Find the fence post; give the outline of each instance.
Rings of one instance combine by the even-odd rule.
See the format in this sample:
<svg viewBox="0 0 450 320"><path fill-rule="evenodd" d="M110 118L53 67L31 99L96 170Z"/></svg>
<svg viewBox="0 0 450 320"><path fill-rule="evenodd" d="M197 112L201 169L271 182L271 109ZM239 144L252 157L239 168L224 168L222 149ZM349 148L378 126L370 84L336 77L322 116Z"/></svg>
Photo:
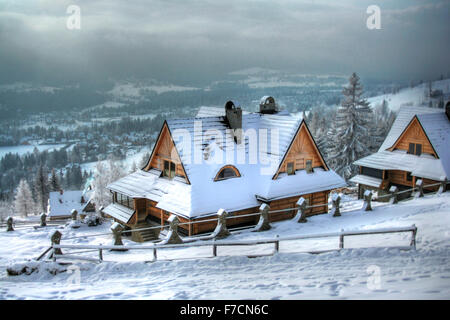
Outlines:
<svg viewBox="0 0 450 320"><path fill-rule="evenodd" d="M398 187L394 186L390 186L392 187L389 190L390 194L391 192L391 197L389 203L392 204L397 204L398 202Z"/></svg>
<svg viewBox="0 0 450 320"><path fill-rule="evenodd" d="M217 245L215 243L215 239L213 239L213 246L212 244L213 248L213 257L217 257Z"/></svg>
<svg viewBox="0 0 450 320"><path fill-rule="evenodd" d="M416 182L416 186L418 189L418 191L415 196L416 198L421 197L425 196L424 195L423 186L423 181L422 179L418 179Z"/></svg>
<svg viewBox="0 0 450 320"><path fill-rule="evenodd" d="M124 229L124 227L120 224L117 222L115 222L110 228L113 234L114 238L114 246L123 246L122 237L122 232ZM127 251L127 249L111 249L111 251Z"/></svg>
<svg viewBox="0 0 450 320"><path fill-rule="evenodd" d="M373 195L371 191L370 190L366 190L364 193L364 201L363 210L366 211L372 211L371 200L372 202L372 195Z"/></svg>
<svg viewBox="0 0 450 320"><path fill-rule="evenodd" d="M270 206L264 203L259 207L260 217L258 223L253 231L258 232L269 230L271 229L271 226L269 222L269 212Z"/></svg>
<svg viewBox="0 0 450 320"><path fill-rule="evenodd" d="M230 233L226 225L226 219L228 215L228 213L223 209L219 209L217 213L218 219L217 225L213 233L214 234L214 238L219 239L225 238L230 235Z"/></svg>
<svg viewBox="0 0 450 320"><path fill-rule="evenodd" d="M52 247L55 245L59 245L61 240L62 234L62 233L57 230L53 232L51 236L51 243ZM58 255L62 255L62 252L60 248L53 248L53 257L55 260L55 255L58 254Z"/></svg>
<svg viewBox="0 0 450 320"><path fill-rule="evenodd" d="M78 214L77 210L73 209L71 212L71 218L74 222L75 221L77 220L77 216Z"/></svg>
<svg viewBox="0 0 450 320"><path fill-rule="evenodd" d="M99 260L102 261L103 261L103 248L102 250L101 245L100 243L99 254Z"/></svg>
<svg viewBox="0 0 450 320"><path fill-rule="evenodd" d="M446 191L446 188L447 180L443 180L445 181L441 181L441 184L437 192L439 194L440 194Z"/></svg>
<svg viewBox="0 0 450 320"><path fill-rule="evenodd" d="M337 193L333 193L331 197L332 201L332 207L331 212L333 217L337 217L341 216L340 211L340 203L341 197Z"/></svg>
<svg viewBox="0 0 450 320"><path fill-rule="evenodd" d="M297 213L295 217L293 218L299 223L305 223L307 222L306 215L306 205L307 207L306 200L302 197L300 197L296 203Z"/></svg>
<svg viewBox="0 0 450 320"><path fill-rule="evenodd" d="M42 214L41 212L40 219L40 225L41 227L45 227L47 225L46 222L47 215L43 212Z"/></svg>
<svg viewBox="0 0 450 320"><path fill-rule="evenodd" d="M339 237L339 249L343 249L344 247L344 233L343 235L344 230L342 229L341 228L341 233Z"/></svg>
<svg viewBox="0 0 450 320"><path fill-rule="evenodd" d="M105 218L104 212L103 211L104 207L102 206L100 206L99 211L101 217L104 218Z"/></svg>
<svg viewBox="0 0 450 320"><path fill-rule="evenodd" d="M410 246L412 246L415 250L416 248L416 240L417 228L414 223L413 225L413 229L414 228L412 232L412 234Z"/></svg>
<svg viewBox="0 0 450 320"><path fill-rule="evenodd" d="M13 218L10 216L8 216L6 222L7 226L7 230L6 230L7 232L12 231L14 231L13 224Z"/></svg>
<svg viewBox="0 0 450 320"><path fill-rule="evenodd" d="M183 242L178 233L178 228L179 220L177 216L173 214L168 218L169 226L169 230L166 239L161 243L166 244L179 244L183 243Z"/></svg>
<svg viewBox="0 0 450 320"><path fill-rule="evenodd" d="M276 235L277 240L275 242L275 252L278 253L279 251L279 235Z"/></svg>
<svg viewBox="0 0 450 320"><path fill-rule="evenodd" d="M77 219L78 214L77 210L73 209L71 212L71 220L70 227L75 229L80 227L80 223Z"/></svg>

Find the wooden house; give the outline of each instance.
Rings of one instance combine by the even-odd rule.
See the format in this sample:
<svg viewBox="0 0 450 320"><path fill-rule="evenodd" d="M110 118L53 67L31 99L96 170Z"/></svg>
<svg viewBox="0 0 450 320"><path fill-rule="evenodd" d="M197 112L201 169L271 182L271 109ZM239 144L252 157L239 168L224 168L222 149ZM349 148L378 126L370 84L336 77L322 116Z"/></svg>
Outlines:
<svg viewBox="0 0 450 320"><path fill-rule="evenodd" d="M428 185L449 180L450 174L450 103L445 109L405 106L400 109L391 129L377 153L358 160L354 162L359 168L359 174L349 180L358 184L360 198L366 190L376 190L380 195L388 192L390 186L395 185L401 190L405 190L415 186L418 179L422 179L425 185ZM435 190L437 187L427 189Z"/></svg>
<svg viewBox="0 0 450 320"><path fill-rule="evenodd" d="M92 200L92 190L79 190L67 191L61 190L56 192L50 192L49 197L47 212L47 214L50 220L67 219L71 217L72 210L76 210L80 216L86 215L90 212L95 212L95 206Z"/></svg>
<svg viewBox="0 0 450 320"><path fill-rule="evenodd" d="M300 196L304 197L310 205L327 203L330 190L347 185L345 181L327 166L304 120L285 111L279 111L273 97L263 97L260 104L260 112L250 113L244 112L236 102L228 101L224 109L202 107L195 118L169 120L165 121L147 164L145 167L109 185L114 202L102 211L130 229L136 229L155 224L164 225L171 214L177 215L181 223L192 222L198 223L180 225L181 233L192 235L212 231L217 222L199 222L215 217L218 210L224 208L230 215L237 216L257 212L261 203L268 203L272 209L294 208ZM227 219L227 226L239 226L257 224L258 216ZM296 214L293 210L270 215L271 222L291 218ZM327 205L311 208L308 214L313 215L327 212ZM138 241L145 241L146 235L134 237Z"/></svg>

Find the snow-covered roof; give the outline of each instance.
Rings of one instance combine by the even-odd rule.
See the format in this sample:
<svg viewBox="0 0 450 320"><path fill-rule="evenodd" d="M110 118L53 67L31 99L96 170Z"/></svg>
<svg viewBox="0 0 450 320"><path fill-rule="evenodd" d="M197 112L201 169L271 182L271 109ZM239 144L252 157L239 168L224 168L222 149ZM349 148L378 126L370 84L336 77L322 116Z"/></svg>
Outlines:
<svg viewBox="0 0 450 320"><path fill-rule="evenodd" d="M216 117L225 116L225 109L222 107L217 107L201 106L198 111L196 116L197 118L212 117ZM245 114L249 114L249 112L243 110L242 113Z"/></svg>
<svg viewBox="0 0 450 320"><path fill-rule="evenodd" d="M59 216L70 216L73 209L77 210L79 214L82 212L89 202L90 198L90 193L87 194L80 190L74 191L63 191L63 193L57 192L50 192L49 197L48 215L52 217ZM84 198L84 203L80 202L82 197Z"/></svg>
<svg viewBox="0 0 450 320"><path fill-rule="evenodd" d="M397 170L410 171L412 176L422 177L434 180L442 181L450 178L450 122L443 109L405 106L400 108L399 113L390 131L378 152L354 162L355 165L387 170ZM437 159L430 155L424 153L420 156L409 154L405 151L399 150L389 151L385 150L392 147L416 115L419 121L439 158Z"/></svg>
<svg viewBox="0 0 450 320"><path fill-rule="evenodd" d="M361 166L384 170L399 170L411 172L411 175L439 181L442 181L446 179L447 175L440 159L436 159L432 155L424 154L419 156L410 154L403 150L395 150L393 151L384 151L378 152L354 162L354 164Z"/></svg>
<svg viewBox="0 0 450 320"><path fill-rule="evenodd" d="M110 216L126 223L128 223L135 211L126 207L119 205L113 203L113 204L108 205L107 207L103 209L103 212Z"/></svg>
<svg viewBox="0 0 450 320"><path fill-rule="evenodd" d="M109 189L129 196L146 198L158 202L157 207L189 218L215 214L220 207L230 212L261 205L256 198L270 200L333 189L345 186L345 181L333 171L326 171L320 168L315 168L313 173L308 174L303 170L297 171L295 175L281 175L276 179L272 179L277 170L282 159L302 122L301 116L293 116L285 112L274 114L247 113L242 116L243 137L241 145L236 145L224 116L209 116L184 119L168 120L167 124L174 140L177 151L181 159L190 184L175 178L171 180L160 176L160 171L152 169L148 172L138 171L123 178L109 185ZM230 163L239 170L241 177L215 181L215 177L222 167ZM261 147L262 141L258 129L267 129L267 148ZM272 136L275 132L278 136L278 146L272 145ZM256 159L249 159L255 154L248 151L257 145ZM202 107L199 115L213 114ZM244 161L239 161L239 155L244 155ZM217 138L218 133L224 138ZM255 135L251 135L254 128ZM256 143L251 143L253 138Z"/></svg>
<svg viewBox="0 0 450 320"><path fill-rule="evenodd" d="M378 151L383 151L393 146L394 144L409 124L415 115L419 115L431 113L443 113L445 114L442 109L414 106L402 106L399 110L398 114L386 138L383 143L380 147Z"/></svg>
<svg viewBox="0 0 450 320"><path fill-rule="evenodd" d="M382 179L377 178L359 174L351 178L350 181L354 183L362 184L378 188L380 187L382 183Z"/></svg>

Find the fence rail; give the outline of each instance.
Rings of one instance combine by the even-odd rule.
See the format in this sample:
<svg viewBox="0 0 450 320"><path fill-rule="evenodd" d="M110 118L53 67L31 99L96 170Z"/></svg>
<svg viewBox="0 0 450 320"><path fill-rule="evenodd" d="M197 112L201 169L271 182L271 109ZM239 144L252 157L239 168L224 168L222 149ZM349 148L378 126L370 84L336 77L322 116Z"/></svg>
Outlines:
<svg viewBox="0 0 450 320"><path fill-rule="evenodd" d="M217 257L217 248L229 246L251 246L265 244L274 244L274 250L269 254L259 254L251 255L252 257L272 255L279 252L280 242L287 241L335 237L339 237L339 249L324 250L327 251L340 250L344 249L344 239L349 236L368 235L411 232L411 240L409 246L400 247L406 249L416 249L416 241L417 227L414 225L406 227L383 228L367 230L345 231L326 233L278 237L266 239L231 241L222 240L218 241L209 241L194 243L170 244L157 244L137 246L121 245L122 246L112 245L104 245L52 244L53 258L55 261L59 258L103 262L104 250L115 250L119 251L130 250L151 250L153 253L153 262L158 260L158 249L178 248L212 247L212 257ZM64 254L61 250L89 250L84 252L95 250L98 251L98 259L87 257L77 256L73 254L82 252L71 252ZM313 251L309 251L312 253L318 253ZM57 253L58 249L60 253Z"/></svg>

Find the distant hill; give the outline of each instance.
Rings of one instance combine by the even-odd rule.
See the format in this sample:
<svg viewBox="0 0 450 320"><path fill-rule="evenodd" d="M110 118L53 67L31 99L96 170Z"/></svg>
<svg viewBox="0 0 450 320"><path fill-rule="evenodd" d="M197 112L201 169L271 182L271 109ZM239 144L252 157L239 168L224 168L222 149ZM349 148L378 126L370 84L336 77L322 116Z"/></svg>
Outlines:
<svg viewBox="0 0 450 320"><path fill-rule="evenodd" d="M450 94L450 79L445 79L431 82L431 88L435 95L431 100L428 96L429 90L429 83L425 82L419 85L402 89L396 93L385 94L367 98L372 107L379 105L386 99L389 108L393 111L397 112L400 107L405 105L416 106L429 106L430 99L434 106L436 106L441 98L447 99Z"/></svg>

